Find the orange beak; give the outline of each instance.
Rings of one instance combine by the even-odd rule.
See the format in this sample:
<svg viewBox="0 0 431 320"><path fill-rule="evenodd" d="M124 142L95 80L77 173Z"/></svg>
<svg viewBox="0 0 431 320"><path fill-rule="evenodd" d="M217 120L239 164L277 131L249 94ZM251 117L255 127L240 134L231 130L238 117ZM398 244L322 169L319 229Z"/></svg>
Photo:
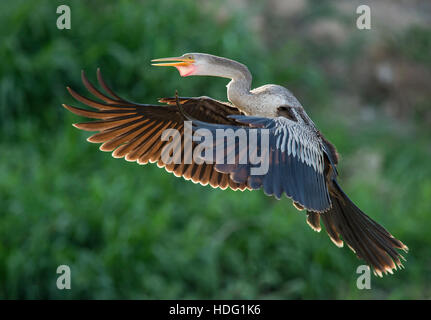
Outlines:
<svg viewBox="0 0 431 320"><path fill-rule="evenodd" d="M153 66L164 66L183 67L187 67L191 65L195 62L194 59L179 57L171 57L167 58L152 59L151 62L163 62L161 63L152 63ZM177 61L175 62L168 62L170 61Z"/></svg>

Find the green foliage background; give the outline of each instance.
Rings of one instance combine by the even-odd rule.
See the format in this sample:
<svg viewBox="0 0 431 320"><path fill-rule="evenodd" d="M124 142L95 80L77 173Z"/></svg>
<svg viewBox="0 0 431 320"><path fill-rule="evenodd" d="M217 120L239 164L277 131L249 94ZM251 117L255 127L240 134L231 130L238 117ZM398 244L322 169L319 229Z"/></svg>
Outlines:
<svg viewBox="0 0 431 320"><path fill-rule="evenodd" d="M407 299L431 297L430 213L431 209L430 120L429 77L424 88L417 84L422 98L394 111L392 91L374 85L373 79L355 77L368 65L367 53L375 31L361 32L354 28L354 11L350 20L340 17L328 1L308 1L300 16L277 20L264 2L246 1L247 5L235 6L236 2L147 0L143 1L26 1L0 2L0 222L0 298L109 299L263 298L284 299ZM78 131L70 124L82 120L61 108L62 102L79 106L66 92L65 86L70 85L79 92L85 92L79 78L81 69L95 82L95 69L100 66L107 81L122 95L136 101L152 103L159 97L172 95L176 88L183 96L206 95L225 100L225 79L201 77L180 78L174 70L149 67L151 58L179 55L186 52L206 52L232 58L248 65L254 76L254 85L277 83L289 87L298 97L325 135L336 144L342 156L341 183L357 204L410 247L405 269L383 279L372 277L372 290L357 290L355 269L361 263L348 248L335 248L324 232L317 234L306 225L304 213L294 210L289 199L277 201L259 192L239 192L215 190L178 179L153 165L144 166L113 159L109 153L98 152L98 146L85 142L88 133ZM381 29L387 61L407 61L422 70L430 70L430 29L418 26L392 33ZM322 18L342 22L354 31L340 46L322 43L300 31ZM56 289L56 267L62 264L70 265L72 272L72 290ZM69 4L72 12L72 30L58 30L56 9L59 4ZM327 67L328 62L336 61L347 68L345 72L334 76ZM345 102L344 97L356 94L359 100Z"/></svg>

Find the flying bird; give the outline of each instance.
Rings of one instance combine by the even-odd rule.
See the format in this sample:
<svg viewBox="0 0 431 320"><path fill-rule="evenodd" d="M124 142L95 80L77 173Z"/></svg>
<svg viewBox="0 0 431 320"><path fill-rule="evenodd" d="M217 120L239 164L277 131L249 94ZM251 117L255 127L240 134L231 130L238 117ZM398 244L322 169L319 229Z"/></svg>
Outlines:
<svg viewBox="0 0 431 320"><path fill-rule="evenodd" d="M87 89L97 100L84 97L69 87L68 91L74 98L92 109L84 109L64 104L65 108L77 115L99 120L73 124L78 129L99 132L86 139L93 143L102 143L100 150L112 153L114 158L121 158L141 164L154 163L179 177L216 188L239 190L254 190L263 188L264 193L279 199L284 194L291 199L295 208L306 211L306 221L313 230L320 232L322 222L332 242L339 247L343 247L343 242L371 267L376 275L381 276L403 267L401 260L405 260L398 250L408 251L408 247L359 209L342 190L337 181L337 166L339 159L336 149L317 128L300 103L290 91L282 86L270 84L252 89L252 75L245 65L230 59L202 53L188 53L179 57L154 59L152 65L176 67L181 76L212 76L230 79L226 89L229 102L221 102L206 96L196 97L172 97L159 99L162 105L137 103L121 98L108 87L98 68L97 79L104 93L91 84L82 71L82 81ZM264 151L257 145L235 146L222 145L237 161L229 164L193 160L187 164L183 156L169 163L163 162L163 149L169 141L162 139L163 132L168 129L175 129L184 137L186 120L191 120L194 130L203 128L215 133L218 129L244 130L246 135L251 135L253 130L268 132L268 171L259 175L252 174L253 164L238 162L242 154L258 153ZM194 141L188 148L183 138L174 146L185 154L187 148L195 149L198 144Z"/></svg>

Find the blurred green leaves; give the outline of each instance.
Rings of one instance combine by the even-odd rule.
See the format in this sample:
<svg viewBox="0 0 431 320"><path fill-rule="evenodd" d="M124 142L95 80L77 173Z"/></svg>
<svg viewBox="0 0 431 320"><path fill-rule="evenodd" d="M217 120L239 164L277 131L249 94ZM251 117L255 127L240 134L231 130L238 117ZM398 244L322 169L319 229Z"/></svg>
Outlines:
<svg viewBox="0 0 431 320"><path fill-rule="evenodd" d="M0 64L0 298L86 298L173 298L270 298L274 299L301 298L430 298L431 264L429 253L431 238L429 231L431 186L429 130L409 122L392 122L379 113L369 121L362 121L360 108L352 103L344 105L337 98L346 92L331 92L351 79L340 78L338 83L326 74L322 59L348 62L358 56L359 40L355 38L343 48L326 47L323 51L306 37L306 32L290 33L286 40L275 31L274 46L251 27L252 16L260 5L235 11L230 6L223 10L224 2L148 0L142 1L18 1L0 3L1 39ZM143 166L114 159L107 153L99 152L97 146L84 142L89 135L70 126L79 119L62 109L61 103L78 104L66 94L65 86L70 85L81 93L80 70L84 69L91 80L95 80L95 69L100 66L109 84L121 95L140 102L153 103L159 97L172 95L177 88L183 96L206 95L225 100L226 80L203 77L180 78L174 70L150 68L150 58L178 55L187 52L205 52L233 58L248 65L254 76L254 84L277 83L288 86L296 93L319 127L337 146L342 155L340 171L343 186L364 211L380 222L410 247L405 270L383 279L372 278L372 291L366 292L356 290L356 268L361 262L347 249L337 249L323 232L316 234L306 225L304 213L294 210L289 199L277 201L259 192L239 192L215 190L178 179L153 165ZM407 58L430 62L421 50L428 47L428 31L415 32L405 54ZM70 265L72 273L72 291L59 291L56 287L56 267L61 264ZM58 4L70 4L72 15L72 29L60 31L55 25ZM335 14L326 4L308 9L308 20ZM378 158L378 165L372 166L373 157Z"/></svg>
<svg viewBox="0 0 431 320"><path fill-rule="evenodd" d="M61 1L71 7L72 23L72 30L58 30L55 23L57 15L55 10L60 1L18 1L2 5L2 23L6 26L0 32L3 44L0 48L0 127L3 135L15 135L17 119L29 117L43 130L56 128L59 120L64 114L59 105L67 100L65 86L70 85L79 88L80 84L79 72L82 68L93 77L96 68L101 67L119 90L134 98L152 101L160 96L172 95L176 88L185 95L196 95L200 91L210 95L216 92L216 81L197 79L181 82L172 70L156 70L150 67L150 59L193 51L235 56L239 59L259 55L260 51L255 40L247 34L247 26L232 18L218 22L209 11L201 10L198 3L190 0L180 1L141 1L137 3L130 1L94 1L86 3L79 1Z"/></svg>

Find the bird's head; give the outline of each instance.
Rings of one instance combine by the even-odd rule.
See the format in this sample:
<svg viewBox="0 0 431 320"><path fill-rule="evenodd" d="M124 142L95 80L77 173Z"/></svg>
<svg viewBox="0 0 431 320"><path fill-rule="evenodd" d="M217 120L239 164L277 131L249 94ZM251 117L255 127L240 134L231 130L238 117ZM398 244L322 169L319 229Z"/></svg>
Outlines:
<svg viewBox="0 0 431 320"><path fill-rule="evenodd" d="M176 67L182 77L194 75L203 75L202 72L206 70L210 65L207 58L205 54L195 53L187 53L179 57L174 57L155 59L152 60L152 65L157 66L171 66Z"/></svg>
<svg viewBox="0 0 431 320"><path fill-rule="evenodd" d="M205 76L214 76L227 78L231 78L231 79L249 74L247 67L235 61L229 59L202 53L187 53L179 57L175 57L155 59L151 60L153 66L172 66L177 68L182 77L198 75Z"/></svg>

